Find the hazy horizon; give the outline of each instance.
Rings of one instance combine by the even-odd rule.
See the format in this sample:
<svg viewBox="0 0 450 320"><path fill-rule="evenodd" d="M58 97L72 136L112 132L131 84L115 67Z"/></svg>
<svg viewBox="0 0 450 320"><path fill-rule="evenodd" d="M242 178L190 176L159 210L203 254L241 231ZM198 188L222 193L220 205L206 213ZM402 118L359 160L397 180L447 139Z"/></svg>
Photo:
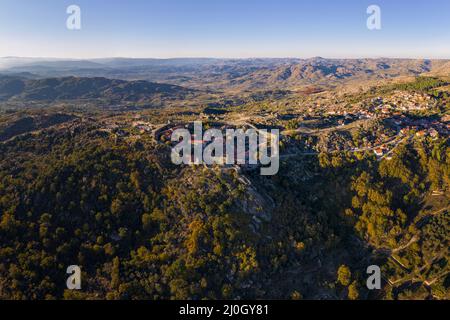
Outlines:
<svg viewBox="0 0 450 320"><path fill-rule="evenodd" d="M112 59L159 60L205 59L218 60L232 60L273 59L277 60L290 59L307 60L319 58L329 60L361 60L366 59L370 60L381 59L389 59L396 60L394 59L409 60L450 60L450 55L447 57L438 58L422 57L416 57L412 56L410 57L388 56L365 56L345 57L323 56L307 56L303 57L299 56L259 56L239 57L203 56L170 56L166 57L146 56L139 57L127 56L104 56L88 57L84 58L80 57L68 57L46 56L0 56L0 59L6 59L10 58L19 59L35 59L44 60L42 59L55 60L77 61L86 60L103 60Z"/></svg>

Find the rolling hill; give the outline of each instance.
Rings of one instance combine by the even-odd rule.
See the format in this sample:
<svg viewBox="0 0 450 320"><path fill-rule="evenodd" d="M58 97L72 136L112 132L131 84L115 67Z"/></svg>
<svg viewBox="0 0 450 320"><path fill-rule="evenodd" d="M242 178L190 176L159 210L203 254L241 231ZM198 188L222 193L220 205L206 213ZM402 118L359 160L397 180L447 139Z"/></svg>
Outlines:
<svg viewBox="0 0 450 320"><path fill-rule="evenodd" d="M116 102L141 102L155 97L168 98L183 98L195 91L174 85L155 83L144 81L129 81L109 79L100 77L90 78L68 77L59 78L29 79L13 76L0 76L0 101L47 101L52 102L56 101L98 99Z"/></svg>
<svg viewBox="0 0 450 320"><path fill-rule="evenodd" d="M199 89L207 89L225 91L230 90L237 91L261 89L293 89L310 84L334 85L343 83L390 79L401 77L416 76L426 73L437 73L441 75L449 75L448 60L406 59L390 59L386 58L372 59L327 59L319 57L308 59L222 59L200 58L158 59L139 59L117 58L86 60L70 60L66 61L56 60L42 60L32 61L8 58L6 62L0 58L1 72L7 74L16 74L20 72L32 73L37 77L65 77L69 76L88 77L104 77L112 79L131 80L142 80L165 83Z"/></svg>

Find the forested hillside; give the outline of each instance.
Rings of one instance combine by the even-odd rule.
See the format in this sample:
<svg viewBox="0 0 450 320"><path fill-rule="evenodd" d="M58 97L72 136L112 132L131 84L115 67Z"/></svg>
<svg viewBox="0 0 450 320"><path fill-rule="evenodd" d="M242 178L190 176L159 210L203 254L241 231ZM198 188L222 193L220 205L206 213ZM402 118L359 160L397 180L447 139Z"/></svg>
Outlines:
<svg viewBox="0 0 450 320"><path fill-rule="evenodd" d="M195 91L178 86L166 84L153 83L145 81L130 81L116 80L98 77L94 78L85 78L71 77L57 78L35 79L28 79L16 76L4 76L0 75L0 101L16 100L21 101L41 101L50 102L72 100L87 100L92 99L105 100L113 103L126 102L140 102L146 99L150 99L156 96L176 98L183 98Z"/></svg>
<svg viewBox="0 0 450 320"><path fill-rule="evenodd" d="M449 288L448 269L449 211L431 212L430 191L441 190L445 196L439 201L447 201L450 189L450 149L447 139L413 141L399 148L391 161L377 161L375 157L363 154L322 154L317 157L284 160L279 174L268 179L249 172L250 186L242 183L235 171L210 168L172 166L169 159L170 149L145 138L135 141L115 137L102 131L94 124L80 124L74 129L51 129L18 137L0 144L0 298L27 299L80 298L137 299L310 298L366 299L374 296L365 287L365 268L372 263L379 264L391 278L398 278L402 286L384 283L381 298L405 298L448 297ZM83 290L79 292L65 290L66 267L73 264L82 266Z"/></svg>

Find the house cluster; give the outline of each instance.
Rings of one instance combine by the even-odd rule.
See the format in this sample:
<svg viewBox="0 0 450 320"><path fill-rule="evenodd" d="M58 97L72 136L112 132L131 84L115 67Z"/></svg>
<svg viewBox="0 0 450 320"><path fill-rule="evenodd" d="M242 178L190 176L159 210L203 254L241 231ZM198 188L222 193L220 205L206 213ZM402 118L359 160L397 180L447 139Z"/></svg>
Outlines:
<svg viewBox="0 0 450 320"><path fill-rule="evenodd" d="M325 115L330 116L340 116L344 118L344 121L353 121L358 120L371 119L375 117L376 115L374 111L368 110L358 109L358 111L354 112L349 112L345 110L332 110L325 113Z"/></svg>
<svg viewBox="0 0 450 320"><path fill-rule="evenodd" d="M194 128L193 127L192 123L188 124L174 124L171 126L169 125L159 132L158 136L160 141L171 141L172 133L178 129L187 129L192 132ZM224 124L224 125L217 126L217 129L219 129L223 132L228 129L235 129L232 126ZM205 144L206 142L202 140L197 140L195 136L192 134L191 138L194 144Z"/></svg>
<svg viewBox="0 0 450 320"><path fill-rule="evenodd" d="M440 136L448 136L450 133L450 123L445 123L436 119L429 118L425 118L417 119L410 118L404 115L400 116L395 118L394 121L396 125L400 128L400 134L405 135L409 134L411 131L416 132L416 137L422 137L429 136L434 139L436 139Z"/></svg>
<svg viewBox="0 0 450 320"><path fill-rule="evenodd" d="M436 106L435 100L430 96L426 94L420 93L414 93L401 91L397 91L389 97L379 97L372 99L371 104L374 108L383 114L391 115L393 112L404 111L421 111L428 110Z"/></svg>
<svg viewBox="0 0 450 320"><path fill-rule="evenodd" d="M385 146L381 146L375 149L374 150L374 154L378 157L383 157L388 151L389 153L389 149ZM389 160L390 160L390 158L386 159Z"/></svg>
<svg viewBox="0 0 450 320"><path fill-rule="evenodd" d="M153 126L149 123L142 121L135 121L132 123L132 127L135 128L140 131L141 135L142 134L146 132L150 132L153 130Z"/></svg>
<svg viewBox="0 0 450 320"><path fill-rule="evenodd" d="M367 119L371 119L375 117L375 113L368 110L361 110L356 113L356 115L360 120Z"/></svg>

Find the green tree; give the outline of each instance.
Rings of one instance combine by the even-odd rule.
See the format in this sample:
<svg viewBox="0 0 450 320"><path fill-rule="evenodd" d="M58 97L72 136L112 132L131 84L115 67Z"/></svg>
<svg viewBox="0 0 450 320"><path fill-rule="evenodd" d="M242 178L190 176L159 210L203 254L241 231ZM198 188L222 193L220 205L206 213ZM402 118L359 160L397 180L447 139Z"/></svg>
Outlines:
<svg viewBox="0 0 450 320"><path fill-rule="evenodd" d="M351 300L357 300L359 297L359 293L358 286L356 281L353 281L348 288L348 298Z"/></svg>
<svg viewBox="0 0 450 320"><path fill-rule="evenodd" d="M341 265L338 270L337 275L337 279L340 284L344 286L348 286L350 284L351 280L351 272L349 268L345 265Z"/></svg>

